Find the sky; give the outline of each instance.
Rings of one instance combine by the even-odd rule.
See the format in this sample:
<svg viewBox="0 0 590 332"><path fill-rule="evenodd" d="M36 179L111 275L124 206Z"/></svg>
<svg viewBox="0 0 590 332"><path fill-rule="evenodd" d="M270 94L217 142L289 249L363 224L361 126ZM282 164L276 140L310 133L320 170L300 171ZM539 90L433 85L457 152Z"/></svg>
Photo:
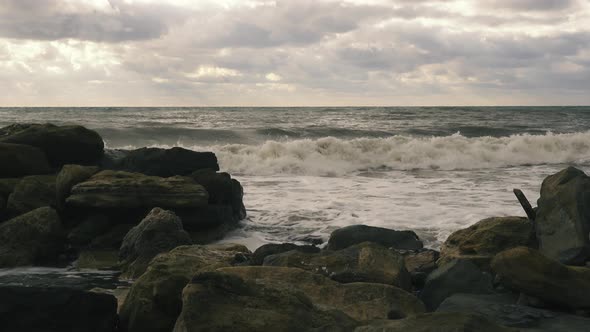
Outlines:
<svg viewBox="0 0 590 332"><path fill-rule="evenodd" d="M590 105L590 0L375 0L369 1L309 0L0 0L0 106L410 106L433 105Z"/></svg>

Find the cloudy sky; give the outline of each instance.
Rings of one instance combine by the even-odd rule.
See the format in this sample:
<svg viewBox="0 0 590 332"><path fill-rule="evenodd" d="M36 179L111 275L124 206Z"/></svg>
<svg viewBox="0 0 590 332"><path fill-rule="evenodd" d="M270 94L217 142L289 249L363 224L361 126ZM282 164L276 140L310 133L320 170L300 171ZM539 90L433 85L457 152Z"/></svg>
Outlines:
<svg viewBox="0 0 590 332"><path fill-rule="evenodd" d="M590 105L590 0L301 0L0 0L0 106L180 106L401 105Z"/></svg>

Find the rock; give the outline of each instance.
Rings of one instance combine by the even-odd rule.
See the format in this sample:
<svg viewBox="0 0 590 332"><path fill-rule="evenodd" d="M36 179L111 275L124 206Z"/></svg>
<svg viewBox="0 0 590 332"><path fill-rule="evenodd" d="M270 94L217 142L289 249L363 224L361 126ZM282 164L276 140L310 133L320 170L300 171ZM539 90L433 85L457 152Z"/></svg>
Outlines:
<svg viewBox="0 0 590 332"><path fill-rule="evenodd" d="M3 160L0 164L0 178L20 177L29 175L46 174L50 172L50 168L44 152L32 146L17 144L0 143L0 160Z"/></svg>
<svg viewBox="0 0 590 332"><path fill-rule="evenodd" d="M239 181L232 179L228 173L216 173L210 169L195 171L190 175L194 180L205 188L209 194L209 204L218 205L230 206L232 210L232 214L235 221L246 219L246 210L243 201L243 189Z"/></svg>
<svg viewBox="0 0 590 332"><path fill-rule="evenodd" d="M460 293L493 293L492 278L487 272L482 272L475 264L468 260L454 260L431 273L426 280L424 288L420 294L420 298L425 304L427 309L432 311L436 309L444 299L453 294Z"/></svg>
<svg viewBox="0 0 590 332"><path fill-rule="evenodd" d="M109 230L111 226L111 222L107 216L101 215L91 215L70 231L67 237L69 243L77 247L82 247L87 246L97 237L105 233Z"/></svg>
<svg viewBox="0 0 590 332"><path fill-rule="evenodd" d="M16 185L20 182L22 178L0 178L0 196L2 196L6 198L13 192Z"/></svg>
<svg viewBox="0 0 590 332"><path fill-rule="evenodd" d="M95 249L116 249L117 253L121 246L123 239L130 229L136 225L132 224L117 224L110 229L106 232L93 238L91 242L89 247Z"/></svg>
<svg viewBox="0 0 590 332"><path fill-rule="evenodd" d="M181 291L196 273L203 271L213 271L218 268L231 266L237 254L244 254L240 251L224 250L216 250L206 246L193 245L178 247L168 252L156 256L150 263L145 273L140 276L134 283L120 311L120 324L124 331L132 332L171 331L182 307Z"/></svg>
<svg viewBox="0 0 590 332"><path fill-rule="evenodd" d="M100 160L103 154L104 143L102 139L96 132L80 126L58 126L50 124L15 124L0 129L0 142L5 143L25 144L38 148L44 152L50 165L57 168L65 164L84 164L82 165L94 164Z"/></svg>
<svg viewBox="0 0 590 332"><path fill-rule="evenodd" d="M284 288L301 291L315 304L324 309L331 309L340 310L356 320L387 319L393 314L403 317L419 314L425 311L424 305L413 295L401 289L389 285L369 283L357 283L341 284L321 275L295 268L256 266L245 266L239 267L220 268L216 271L236 275L246 280L276 288Z"/></svg>
<svg viewBox="0 0 590 332"><path fill-rule="evenodd" d="M0 224L0 268L29 265L42 265L55 263L57 259L58 254L63 248L63 239L61 223L59 217L54 209L47 207L42 207Z"/></svg>
<svg viewBox="0 0 590 332"><path fill-rule="evenodd" d="M290 251L294 250L305 253L319 253L320 251L319 247L308 245L300 246L295 244L289 243L283 243L281 244L267 244L263 245L258 248L253 252L252 257L250 264L253 265L262 265L266 257L272 255Z"/></svg>
<svg viewBox="0 0 590 332"><path fill-rule="evenodd" d="M16 216L33 210L40 207L47 206L55 206L55 176L49 175L35 175L25 177L16 185L13 191L8 198L7 207L11 214Z"/></svg>
<svg viewBox="0 0 590 332"><path fill-rule="evenodd" d="M114 169L130 172L142 173L147 175L163 177L169 177L177 175L186 176L199 169L210 169L217 172L219 168L215 154L211 152L197 152L178 147L169 149L153 148L144 148L128 151L124 151L124 156L114 164Z"/></svg>
<svg viewBox="0 0 590 332"><path fill-rule="evenodd" d="M468 332L503 332L518 331L513 329L500 326L487 318L483 316L465 313L438 312L419 315L399 320L377 320L370 322L366 325L357 327L354 331L357 332L445 332L457 332L461 331Z"/></svg>
<svg viewBox="0 0 590 332"><path fill-rule="evenodd" d="M189 177L176 177L164 178L149 176L137 173L130 173L118 171L101 171L85 181L74 186L71 190L71 195L65 200L68 206L104 209L123 208L151 208L155 207L168 208L193 208L207 205L208 195L205 189Z"/></svg>
<svg viewBox="0 0 590 332"><path fill-rule="evenodd" d="M301 293L282 289L278 289L246 281L237 276L218 272L205 272L195 275L183 291L182 311L174 327L174 332L213 331L320 331L350 331L357 323L341 312L323 311L313 306L309 299Z"/></svg>
<svg viewBox="0 0 590 332"><path fill-rule="evenodd" d="M590 177L580 170L573 167L569 167L546 178L543 182L541 189L541 195L538 201L538 210L536 216L536 233L539 243L539 250L548 257L569 265L583 265L585 261L590 260Z"/></svg>
<svg viewBox="0 0 590 332"><path fill-rule="evenodd" d="M139 224L131 229L124 238L119 253L119 258L122 263L124 276L131 278L136 278L143 274L148 264L157 254L166 252L179 246L192 244L189 234L183 229L181 220L172 212L158 208L154 208L150 212Z"/></svg>
<svg viewBox="0 0 590 332"><path fill-rule="evenodd" d="M2 285L0 289L0 322L2 322L2 331L11 332L38 332L42 331L79 332L111 332L115 330L117 319L117 300L111 295L101 294L67 288L49 287L36 287L8 286Z"/></svg>
<svg viewBox="0 0 590 332"><path fill-rule="evenodd" d="M590 269L585 267L579 267L567 266L543 256L540 252L526 247L520 247L505 251L497 255L492 262L492 268L502 283L510 288L538 298L548 303L554 304L564 308L579 309L585 309L590 308Z"/></svg>
<svg viewBox="0 0 590 332"><path fill-rule="evenodd" d="M328 242L327 249L332 250L338 250L367 241L377 243L388 248L411 250L421 249L424 245L413 231L398 231L384 228L361 225L353 225L335 230L331 234Z"/></svg>
<svg viewBox="0 0 590 332"><path fill-rule="evenodd" d="M410 276L404 265L404 261L402 256L380 245L369 242L365 242L337 251L323 251L317 254L300 252L296 250L268 256L264 260L264 266L272 266L295 267L321 274L341 283L360 282L370 282L388 284L407 290L411 288Z"/></svg>
<svg viewBox="0 0 590 332"><path fill-rule="evenodd" d="M118 257L118 251L114 250L96 250L88 249L80 252L76 264L77 268L84 269L112 270L119 270Z"/></svg>
<svg viewBox="0 0 590 332"><path fill-rule="evenodd" d="M500 325L511 327L521 328L521 331L566 331L570 332L581 331L586 331L590 325L590 319L577 316L519 305L515 304L515 298L510 294L477 295L471 294L454 294L445 300L436 311L453 312L461 312L478 314L486 317Z"/></svg>
<svg viewBox="0 0 590 332"><path fill-rule="evenodd" d="M534 232L532 224L527 218L517 217L493 217L482 220L467 228L458 230L448 237L441 249L441 257L438 265L443 265L454 259L466 259L470 260L485 270L489 270L489 265L494 256L501 251L520 246L530 246L534 244Z"/></svg>
<svg viewBox="0 0 590 332"><path fill-rule="evenodd" d="M422 289L429 274L437 268L437 262L439 258L439 252L431 249L421 249L419 250L400 252L403 255L406 268L411 276L412 284L415 288Z"/></svg>
<svg viewBox="0 0 590 332"><path fill-rule="evenodd" d="M58 174L56 180L56 201L59 208L62 209L64 208L65 200L70 194L71 188L75 185L81 182L86 180L99 171L99 168L95 166L67 165L64 165L61 170Z"/></svg>

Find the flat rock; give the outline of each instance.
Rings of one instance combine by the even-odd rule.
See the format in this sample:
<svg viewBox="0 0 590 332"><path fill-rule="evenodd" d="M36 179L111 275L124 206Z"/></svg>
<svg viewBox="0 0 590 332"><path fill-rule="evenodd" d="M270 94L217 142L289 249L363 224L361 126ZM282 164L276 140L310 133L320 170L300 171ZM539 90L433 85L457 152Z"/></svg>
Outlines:
<svg viewBox="0 0 590 332"><path fill-rule="evenodd" d="M524 247L520 247L505 251L497 255L492 262L492 269L503 284L510 288L538 298L548 303L554 304L564 308L575 309L586 309L590 307L590 268L583 267L567 266L546 257L538 251Z"/></svg>
<svg viewBox="0 0 590 332"><path fill-rule="evenodd" d="M49 164L43 151L37 148L31 146L19 144L0 143L0 160L3 160L0 164L0 178L20 177L23 176L41 174L48 174L51 170Z"/></svg>
<svg viewBox="0 0 590 332"><path fill-rule="evenodd" d="M335 230L331 234L328 242L327 249L334 250L339 250L357 244L364 242L373 242L388 248L410 250L422 249L423 243L413 231L399 231L383 228L364 225L353 225Z"/></svg>
<svg viewBox="0 0 590 332"><path fill-rule="evenodd" d="M357 327L354 331L357 332L449 332L458 332L462 331L467 332L516 332L517 330L501 326L484 316L466 313L437 312L419 315L399 320L378 320L372 321L365 325Z"/></svg>
<svg viewBox="0 0 590 332"><path fill-rule="evenodd" d="M253 252L250 264L253 265L262 265L266 257L272 255L290 251L294 250L305 253L319 253L321 249L315 246L307 245L302 246L290 243L286 243L278 244L270 243L262 245Z"/></svg>

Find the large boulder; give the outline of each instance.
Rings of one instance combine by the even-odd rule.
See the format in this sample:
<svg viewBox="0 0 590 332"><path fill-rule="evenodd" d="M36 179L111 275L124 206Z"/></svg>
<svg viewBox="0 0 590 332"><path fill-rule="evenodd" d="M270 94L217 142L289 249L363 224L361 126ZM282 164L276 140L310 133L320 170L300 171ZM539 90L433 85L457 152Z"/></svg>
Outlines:
<svg viewBox="0 0 590 332"><path fill-rule="evenodd" d="M86 180L99 171L99 168L95 166L86 166L69 164L63 166L57 176L55 185L56 193L56 201L57 205L60 209L64 209L65 200L70 194L71 188L75 185Z"/></svg>
<svg viewBox="0 0 590 332"><path fill-rule="evenodd" d="M515 290L565 308L580 309L590 309L590 268L582 267L567 266L546 257L538 251L525 247L520 247L505 251L497 255L492 262L492 268L501 282L508 287Z"/></svg>
<svg viewBox="0 0 590 332"><path fill-rule="evenodd" d="M17 266L54 264L60 251L63 249L64 243L61 223L59 217L54 209L47 207L42 207L0 224L0 268Z"/></svg>
<svg viewBox="0 0 590 332"><path fill-rule="evenodd" d="M30 145L38 148L44 152L51 166L57 168L65 164L95 164L102 158L104 151L104 144L102 139L96 132L80 126L71 125L63 126L58 126L50 124L15 124L0 129L0 142Z"/></svg>
<svg viewBox="0 0 590 332"><path fill-rule="evenodd" d="M369 242L365 242L336 251L323 251L319 253L307 253L295 250L279 254L267 256L264 260L264 266L272 266L295 267L321 274L341 283L358 282L368 282L388 284L407 290L411 289L411 278L405 267L403 257L399 254L377 244Z"/></svg>
<svg viewBox="0 0 590 332"><path fill-rule="evenodd" d="M508 249L520 246L532 246L534 243L534 231L532 223L526 218L518 217L493 217L482 220L467 228L458 230L449 236L441 248L441 257L439 261L439 265L443 265L455 259L467 259L472 261L479 266L485 269L489 269L489 264L495 255L500 252Z"/></svg>
<svg viewBox="0 0 590 332"><path fill-rule="evenodd" d="M7 208L12 215L19 215L28 212L40 207L47 206L55 206L55 181L56 177L52 175L35 175L25 177L16 185L13 191L8 198Z"/></svg>
<svg viewBox="0 0 590 332"><path fill-rule="evenodd" d="M123 267L123 272L126 277L132 278L136 278L145 272L148 264L157 254L166 252L179 246L191 244L191 239L188 233L183 229L181 220L172 212L158 208L154 208L150 212L140 223L129 231L123 240L119 253L119 258Z"/></svg>
<svg viewBox="0 0 590 332"><path fill-rule="evenodd" d="M262 245L253 252L250 264L253 265L262 265L266 257L272 255L278 254L294 250L306 253L320 253L320 248L310 245L303 245L303 246L290 243L286 243L278 244L271 243Z"/></svg>
<svg viewBox="0 0 590 332"><path fill-rule="evenodd" d="M410 250L422 249L423 243L413 231L399 231L383 228L364 225L353 225L335 230L331 234L328 242L327 249L334 250L338 250L367 241L377 243L388 248Z"/></svg>
<svg viewBox="0 0 590 332"><path fill-rule="evenodd" d="M341 284L321 275L295 268L255 266L241 266L217 269L221 272L236 275L247 280L277 288L283 288L302 291L314 304L326 309L333 309L340 310L356 320L384 319L405 317L425 312L424 305L413 295L399 288L389 285L370 283L357 283Z"/></svg>
<svg viewBox="0 0 590 332"><path fill-rule="evenodd" d="M581 265L590 259L590 178L582 171L573 167L569 167L546 178L542 184L540 197L538 201L538 210L536 216L536 233L539 243L539 249L542 253L550 258L558 260L565 264Z"/></svg>
<svg viewBox="0 0 590 332"><path fill-rule="evenodd" d="M266 285L245 281L238 276L217 272L206 272L195 275L183 291L183 298L182 311L174 327L174 332L219 331L329 331L351 331L357 323L341 312L333 311L323 311L313 306L309 299L301 293L284 289L273 288Z"/></svg>
<svg viewBox="0 0 590 332"><path fill-rule="evenodd" d="M45 174L50 172L50 167L44 153L39 149L31 146L18 144L0 143L0 160L3 160L0 164L0 178L15 177L19 177L28 175Z"/></svg>
<svg viewBox="0 0 590 332"><path fill-rule="evenodd" d="M0 286L0 314L1 330L8 332L37 332L44 331L51 332L55 331L66 332L115 332L117 321L117 301L112 295L102 294L67 288L49 287Z"/></svg>
<svg viewBox="0 0 590 332"><path fill-rule="evenodd" d="M450 312L438 312L419 315L399 320L378 320L372 321L365 325L357 327L354 331L357 332L446 332L515 332L518 330L504 327L483 316L468 313Z"/></svg>
<svg viewBox="0 0 590 332"><path fill-rule="evenodd" d="M182 308L182 290L196 273L203 271L213 271L218 268L231 266L236 263L236 256L242 257L245 249L236 246L224 248L193 245L194 246L181 246L155 257L149 265L145 273L138 278L133 284L120 311L120 324L124 332L148 332L171 331Z"/></svg>
<svg viewBox="0 0 590 332"><path fill-rule="evenodd" d="M159 207L164 208L194 208L207 205L209 195L203 187L190 178L177 176L168 178L164 178L134 173L107 170L99 172L87 180L76 185L71 190L71 194L66 200L66 206L103 209L130 209Z"/></svg>
<svg viewBox="0 0 590 332"><path fill-rule="evenodd" d="M429 310L435 310L445 298L453 294L460 293L493 293L492 278L490 274L486 272L482 272L475 264L468 260L454 260L431 273L426 280L424 288L420 294L420 298Z"/></svg>
<svg viewBox="0 0 590 332"><path fill-rule="evenodd" d="M148 175L164 177L168 177L177 175L186 176L199 169L210 169L214 171L219 171L217 159L214 153L210 152L198 152L178 147L174 147L170 149L152 148L143 148L127 151L123 151L123 157L115 161L111 167L118 170L141 173Z"/></svg>
<svg viewBox="0 0 590 332"><path fill-rule="evenodd" d="M67 236L68 242L71 245L75 247L86 247L95 239L110 230L112 225L110 220L107 216L96 214L98 215L91 215L86 218L79 224L72 229L70 231Z"/></svg>

